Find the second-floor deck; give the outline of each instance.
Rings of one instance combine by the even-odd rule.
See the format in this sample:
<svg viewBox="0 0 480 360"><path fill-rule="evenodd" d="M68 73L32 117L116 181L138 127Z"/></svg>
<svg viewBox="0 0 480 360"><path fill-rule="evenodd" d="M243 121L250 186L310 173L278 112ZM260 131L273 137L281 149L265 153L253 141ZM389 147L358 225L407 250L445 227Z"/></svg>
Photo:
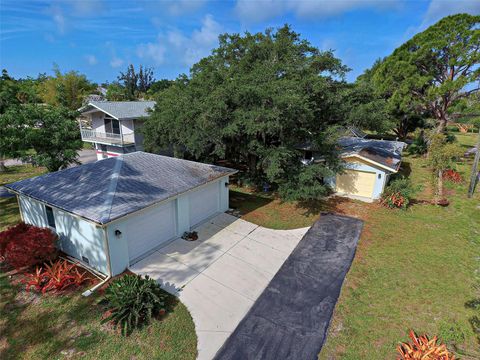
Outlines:
<svg viewBox="0 0 480 360"><path fill-rule="evenodd" d="M126 145L130 145L135 143L135 137L133 132L120 134L105 132L101 132L89 129L80 129L81 133L81 137L83 141L90 142L106 144L119 145L121 146Z"/></svg>

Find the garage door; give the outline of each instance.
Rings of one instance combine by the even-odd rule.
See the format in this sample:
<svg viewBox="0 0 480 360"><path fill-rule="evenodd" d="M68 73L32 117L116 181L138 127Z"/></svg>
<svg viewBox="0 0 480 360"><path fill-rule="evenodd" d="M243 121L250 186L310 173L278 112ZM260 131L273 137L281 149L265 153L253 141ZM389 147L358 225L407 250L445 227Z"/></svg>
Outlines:
<svg viewBox="0 0 480 360"><path fill-rule="evenodd" d="M336 191L342 193L364 197L372 198L373 192L375 183L376 175L375 173L361 171L351 170L346 170L345 173L337 175L336 182Z"/></svg>
<svg viewBox="0 0 480 360"><path fill-rule="evenodd" d="M214 182L197 190L189 194L190 220L191 227L199 223L209 217L218 212L219 206L219 186L218 182Z"/></svg>
<svg viewBox="0 0 480 360"><path fill-rule="evenodd" d="M153 249L158 247L163 243L175 237L176 233L175 214L175 201L171 201L158 207L151 209L129 219L126 227L127 231L129 258L131 262Z"/></svg>

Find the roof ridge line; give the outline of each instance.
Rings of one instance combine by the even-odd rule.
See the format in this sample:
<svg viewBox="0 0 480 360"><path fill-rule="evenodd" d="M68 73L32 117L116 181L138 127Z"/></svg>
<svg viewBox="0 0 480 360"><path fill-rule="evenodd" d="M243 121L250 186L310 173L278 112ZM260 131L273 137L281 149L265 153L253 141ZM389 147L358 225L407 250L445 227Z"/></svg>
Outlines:
<svg viewBox="0 0 480 360"><path fill-rule="evenodd" d="M113 199L115 195L118 182L119 175L123 164L123 157L118 155L115 159L115 165L112 171L108 188L106 198L102 206L101 214L108 211L106 218L102 216L101 220L103 224L108 221L110 217L111 211L112 209Z"/></svg>

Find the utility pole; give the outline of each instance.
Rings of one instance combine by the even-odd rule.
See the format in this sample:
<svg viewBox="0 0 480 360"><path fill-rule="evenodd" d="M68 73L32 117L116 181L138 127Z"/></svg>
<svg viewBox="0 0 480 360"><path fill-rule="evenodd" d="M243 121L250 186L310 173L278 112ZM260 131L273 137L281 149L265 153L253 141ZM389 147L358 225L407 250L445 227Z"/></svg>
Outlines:
<svg viewBox="0 0 480 360"><path fill-rule="evenodd" d="M476 152L474 160L472 167L470 182L468 193L468 198L472 198L473 196L474 191L477 179L479 169L478 168L480 160L480 128L477 140L476 148Z"/></svg>

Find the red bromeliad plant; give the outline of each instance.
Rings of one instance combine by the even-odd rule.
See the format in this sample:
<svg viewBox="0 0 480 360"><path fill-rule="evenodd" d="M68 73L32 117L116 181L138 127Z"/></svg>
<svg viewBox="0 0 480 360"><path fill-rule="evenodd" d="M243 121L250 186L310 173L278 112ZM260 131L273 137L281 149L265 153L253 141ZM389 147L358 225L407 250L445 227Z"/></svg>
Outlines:
<svg viewBox="0 0 480 360"><path fill-rule="evenodd" d="M76 288L88 281L93 280L87 276L86 272L80 272L75 264L71 264L65 260L58 260L49 264L45 264L45 268L37 267L35 274L28 274L24 281L27 291L34 287L36 291L44 293L49 291L54 292L59 292L69 288Z"/></svg>
<svg viewBox="0 0 480 360"><path fill-rule="evenodd" d="M5 258L6 262L11 266L18 269L19 268L31 266L53 259L56 255L57 251L55 245L57 237L49 228L41 228L23 223L20 223L0 233L0 255Z"/></svg>
<svg viewBox="0 0 480 360"><path fill-rule="evenodd" d="M401 208L403 209L407 207L409 202L408 201L402 194L398 193L391 193L393 194L388 194L383 197L381 201L382 205L386 206L390 208Z"/></svg>
<svg viewBox="0 0 480 360"><path fill-rule="evenodd" d="M455 356L449 352L445 344L441 344L437 343L437 337L435 336L430 340L427 335L420 336L418 337L412 329L409 334L409 336L412 341L408 343L401 343L397 348L399 355L398 360L455 360Z"/></svg>
<svg viewBox="0 0 480 360"><path fill-rule="evenodd" d="M447 181L449 181L457 184L462 182L463 180L461 174L456 171L452 169L448 169L443 172L443 178Z"/></svg>

